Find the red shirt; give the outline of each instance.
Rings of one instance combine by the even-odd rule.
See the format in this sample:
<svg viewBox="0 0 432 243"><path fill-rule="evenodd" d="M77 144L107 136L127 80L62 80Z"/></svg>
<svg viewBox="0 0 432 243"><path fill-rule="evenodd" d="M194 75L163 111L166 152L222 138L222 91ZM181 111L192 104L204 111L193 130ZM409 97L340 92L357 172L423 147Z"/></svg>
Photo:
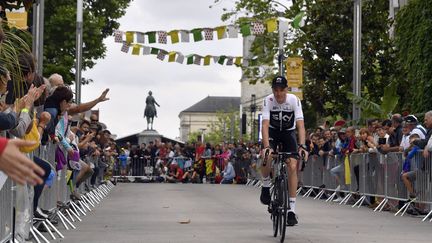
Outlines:
<svg viewBox="0 0 432 243"><path fill-rule="evenodd" d="M8 139L1 137L0 138L0 155L3 154L4 151L6 147L8 140Z"/></svg>
<svg viewBox="0 0 432 243"><path fill-rule="evenodd" d="M181 180L183 176L184 173L182 169L181 168L177 168L177 172L178 176L176 176L177 181L178 180Z"/></svg>

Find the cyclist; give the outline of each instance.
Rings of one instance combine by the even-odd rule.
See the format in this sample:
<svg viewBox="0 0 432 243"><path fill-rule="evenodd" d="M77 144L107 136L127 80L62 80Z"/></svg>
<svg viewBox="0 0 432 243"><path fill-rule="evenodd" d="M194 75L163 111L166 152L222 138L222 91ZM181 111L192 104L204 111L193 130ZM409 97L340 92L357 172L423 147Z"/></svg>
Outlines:
<svg viewBox="0 0 432 243"><path fill-rule="evenodd" d="M284 76L277 76L272 81L272 93L265 98L263 102L262 127L262 143L264 148L262 154L268 151L270 153L276 150L276 146L281 145L278 152L285 152L298 153L290 157L286 160L288 171L289 206L290 206L287 217L287 226L293 226L297 224L298 220L295 214L296 191L298 182L297 175L298 154L304 154L306 159L308 154L305 143L305 133L303 113L300 100L294 94L288 94L287 81ZM266 166L262 166L261 169L263 184L260 200L263 204L267 205L271 202L270 189L271 156L269 156ZM296 127L299 135L299 145L297 144Z"/></svg>

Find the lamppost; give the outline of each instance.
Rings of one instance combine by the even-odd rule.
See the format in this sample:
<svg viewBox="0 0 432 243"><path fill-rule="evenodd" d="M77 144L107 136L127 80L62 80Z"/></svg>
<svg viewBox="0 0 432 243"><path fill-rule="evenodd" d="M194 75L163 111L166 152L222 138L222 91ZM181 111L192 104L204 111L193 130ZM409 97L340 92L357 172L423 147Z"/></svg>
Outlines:
<svg viewBox="0 0 432 243"><path fill-rule="evenodd" d="M76 103L79 104L81 103L81 84L82 62L82 56L83 36L82 38L83 32L83 0L78 0L77 3L77 9L76 30L76 74L75 78L76 92Z"/></svg>
<svg viewBox="0 0 432 243"><path fill-rule="evenodd" d="M256 96L257 95L253 94L251 96L251 103L250 107L252 128L251 131L251 138L252 142L255 142L255 115L257 107L256 104Z"/></svg>
<svg viewBox="0 0 432 243"><path fill-rule="evenodd" d="M354 0L354 17L353 21L354 25L353 38L353 92L356 96L361 97L361 21L362 13L361 4L361 0ZM361 111L360 106L353 102L353 115L352 119L358 124L361 116Z"/></svg>

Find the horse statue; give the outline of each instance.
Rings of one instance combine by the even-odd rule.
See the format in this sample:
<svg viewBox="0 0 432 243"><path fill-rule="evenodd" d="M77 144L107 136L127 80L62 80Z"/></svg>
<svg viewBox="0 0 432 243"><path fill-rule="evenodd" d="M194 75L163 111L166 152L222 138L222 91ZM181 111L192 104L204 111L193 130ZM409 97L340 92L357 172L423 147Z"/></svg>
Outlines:
<svg viewBox="0 0 432 243"><path fill-rule="evenodd" d="M152 130L153 130L153 125L154 117L157 117L157 111L155 106L156 104L159 108L160 106L156 101L152 95L152 91L149 91L148 95L146 99L146 105L144 113L144 117L146 118L147 122L147 130ZM149 125L150 125L150 129L149 129Z"/></svg>

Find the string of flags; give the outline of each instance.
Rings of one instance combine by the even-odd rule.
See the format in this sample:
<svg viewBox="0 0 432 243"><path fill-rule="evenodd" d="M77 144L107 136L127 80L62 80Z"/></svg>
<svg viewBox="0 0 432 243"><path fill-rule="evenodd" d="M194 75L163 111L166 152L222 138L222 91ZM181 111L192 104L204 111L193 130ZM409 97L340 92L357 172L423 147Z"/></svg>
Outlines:
<svg viewBox="0 0 432 243"><path fill-rule="evenodd" d="M176 62L182 64L186 62L187 65L193 64L198 65L202 65L207 66L211 64L211 59L215 63L222 65L226 64L225 65L229 66L233 65L240 66L242 63L243 58L240 56L229 56L225 55L217 56L209 55L201 56L203 55L193 54L185 55L180 52L174 51L167 51L163 49L143 45L139 44L133 44L131 45L124 41L122 46L121 51L127 53L132 49L131 54L134 55L156 55L156 58L163 61L167 58L169 62Z"/></svg>
<svg viewBox="0 0 432 243"><path fill-rule="evenodd" d="M146 43L151 44L155 43L164 44L168 44L168 38L171 44L203 41L219 40L227 38L238 38L240 33L242 37L253 35L261 35L267 33L271 33L277 30L282 31L287 31L290 25L296 29L300 28L302 20L303 20L304 12L302 12L290 23L286 20L275 18L271 18L264 21L255 21L244 23L240 25L226 25L214 27L195 28L191 30L150 31L146 32L132 31L128 31L124 32L119 30L114 31L115 42L120 43L126 42L129 44L134 43L138 43L142 44Z"/></svg>
<svg viewBox="0 0 432 243"><path fill-rule="evenodd" d="M301 12L289 23L287 19L271 18L261 21L256 20L238 25L225 25L212 28L208 27L200 28L195 28L190 30L152 31L145 32L133 31L128 31L124 32L119 30L114 31L115 42L122 43L121 51L128 53L132 47L132 55L154 55L162 61L168 56L168 62L184 63L185 59L188 65L192 64L208 66L213 58L214 63L225 65L232 65L241 66L243 58L224 55L219 56L191 54L186 56L179 52L173 51L170 52L162 49L141 45L146 43L151 44L155 43L164 44L168 44L169 39L171 44L203 41L221 40L227 38L238 38L240 33L244 37L252 35L262 35L267 33L271 33L277 30L280 32L285 32L289 30L290 26L295 29L301 28L304 24L305 12Z"/></svg>

